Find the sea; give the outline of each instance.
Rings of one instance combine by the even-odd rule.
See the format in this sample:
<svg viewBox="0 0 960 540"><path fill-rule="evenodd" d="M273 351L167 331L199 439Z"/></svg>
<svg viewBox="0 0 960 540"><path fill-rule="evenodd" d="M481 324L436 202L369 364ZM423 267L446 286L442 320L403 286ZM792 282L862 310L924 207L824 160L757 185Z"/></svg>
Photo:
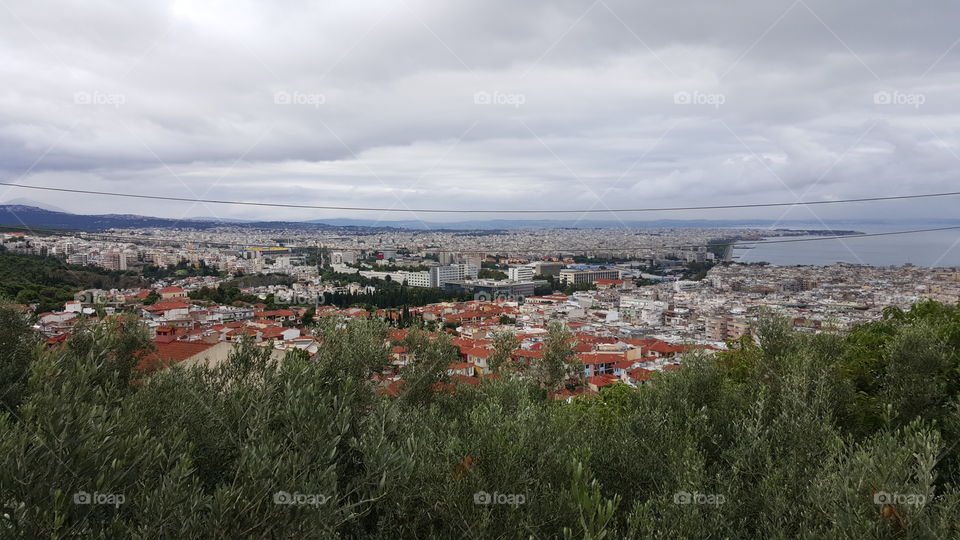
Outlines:
<svg viewBox="0 0 960 540"><path fill-rule="evenodd" d="M800 242L739 244L733 247L734 262L766 262L779 266L802 265L831 265L839 262L877 266L898 266L906 264L928 267L960 267L960 229L955 229L909 234L867 237L848 236L840 239L824 239ZM860 226L847 224L836 229L854 230L866 233L878 233L932 227L914 226ZM825 229L822 225L799 227L792 225L788 228L808 230ZM800 236L781 239L819 238L815 236Z"/></svg>

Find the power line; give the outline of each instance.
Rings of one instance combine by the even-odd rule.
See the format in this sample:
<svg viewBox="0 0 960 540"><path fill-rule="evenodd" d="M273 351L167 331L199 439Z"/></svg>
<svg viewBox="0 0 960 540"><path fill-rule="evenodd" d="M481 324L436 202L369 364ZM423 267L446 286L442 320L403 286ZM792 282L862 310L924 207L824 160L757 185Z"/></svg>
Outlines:
<svg viewBox="0 0 960 540"><path fill-rule="evenodd" d="M838 240L925 233L952 230L960 230L960 225L943 227L884 232L826 236L817 236L809 238L791 238L768 240L753 240L712 243L699 243L693 244L582 248L519 248L497 249L446 249L441 247L424 249L421 251L440 252L457 254L466 253L510 253L570 253L604 251L615 252L638 251L650 249L678 249L708 247L715 246L720 247L748 245ZM254 244L206 241L194 241L179 239L158 238L116 235L54 229L47 229L0 225L0 229L22 229L54 235L91 236L114 240L128 240L132 243L141 242L164 242L174 244L206 244L211 245L242 246L252 248L279 247L288 247L294 249L315 248L315 246L278 246L274 244ZM338 248L325 246L330 249L355 250L358 248ZM376 251L376 248L364 249L368 251Z"/></svg>
<svg viewBox="0 0 960 540"><path fill-rule="evenodd" d="M571 214L594 213L628 213L760 208L792 206L805 206L929 198L943 197L960 195L960 191L897 196L871 197L819 201L807 201L698 206L629 208L617 209L495 209L460 209L361 207L276 203L252 201L237 201L137 194L75 189L44 186L24 185L14 183L0 182L0 185L24 189L153 200L229 205L324 210L379 212L483 214Z"/></svg>

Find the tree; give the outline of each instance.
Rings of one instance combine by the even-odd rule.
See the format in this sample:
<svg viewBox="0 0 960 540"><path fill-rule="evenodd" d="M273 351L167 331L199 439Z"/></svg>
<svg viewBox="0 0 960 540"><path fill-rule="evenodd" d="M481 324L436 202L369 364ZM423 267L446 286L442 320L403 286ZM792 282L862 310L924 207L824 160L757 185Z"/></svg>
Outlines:
<svg viewBox="0 0 960 540"><path fill-rule="evenodd" d="M506 331L498 331L493 334L494 351L488 359L488 364L492 373L498 373L502 371L504 367L508 366L511 361L513 353L519 347L519 342L517 338L513 333Z"/></svg>
<svg viewBox="0 0 960 540"><path fill-rule="evenodd" d="M0 413L11 412L16 413L26 394L27 383L26 379L30 360L37 340L31 331L32 318L19 309L0 300Z"/></svg>
<svg viewBox="0 0 960 540"><path fill-rule="evenodd" d="M489 279L500 280L507 279L508 275L505 273L499 270L487 268L483 268L478 271L478 278L483 279Z"/></svg>
<svg viewBox="0 0 960 540"><path fill-rule="evenodd" d="M401 392L403 399L411 403L426 403L431 401L437 384L447 382L449 365L458 361L458 350L451 342L451 338L445 333L430 334L421 330L413 329L407 335L404 344L414 359L401 372L402 383Z"/></svg>
<svg viewBox="0 0 960 540"><path fill-rule="evenodd" d="M557 321L551 321L548 326L548 332L543 347L544 357L535 365L534 377L543 388L550 392L557 390L567 383L576 384L582 373L582 366L577 365L574 334L565 325Z"/></svg>
<svg viewBox="0 0 960 540"><path fill-rule="evenodd" d="M309 327L313 325L315 321L316 311L315 307L309 307L304 313L300 321L301 325L305 327Z"/></svg>
<svg viewBox="0 0 960 540"><path fill-rule="evenodd" d="M511 538L520 535L542 538L789 537L830 538L952 538L960 527L960 407L960 307L924 302L850 331L815 335L761 328L761 340L722 353L685 355L682 369L656 375L654 385L635 388L620 384L567 402L543 400L544 386L525 377L485 377L477 384L448 384L444 374L457 355L447 335L417 331L405 342L418 358L404 374L400 400L378 393L387 362L386 326L380 321L324 318L316 333L323 347L314 359L300 351L285 353L244 340L222 362L167 368L148 375L132 364L146 349L142 326L121 318L84 322L64 346L36 347L30 326L0 308L0 358L13 349L26 357L17 410L0 409L0 535L4 538L128 537L405 538ZM544 349L545 359L572 359L573 334L552 323ZM509 340L493 336L502 352Z"/></svg>

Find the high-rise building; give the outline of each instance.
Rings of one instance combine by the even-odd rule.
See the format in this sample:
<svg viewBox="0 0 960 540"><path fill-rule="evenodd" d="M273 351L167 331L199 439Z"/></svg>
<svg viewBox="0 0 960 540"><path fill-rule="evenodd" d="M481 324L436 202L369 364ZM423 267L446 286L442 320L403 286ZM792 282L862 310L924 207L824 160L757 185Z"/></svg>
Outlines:
<svg viewBox="0 0 960 540"><path fill-rule="evenodd" d="M531 281L534 276L534 267L527 265L524 266L512 267L508 269L508 280L516 282Z"/></svg>
<svg viewBox="0 0 960 540"><path fill-rule="evenodd" d="M121 252L109 252L104 255L102 263L104 267L109 270L127 270L127 261L126 254Z"/></svg>

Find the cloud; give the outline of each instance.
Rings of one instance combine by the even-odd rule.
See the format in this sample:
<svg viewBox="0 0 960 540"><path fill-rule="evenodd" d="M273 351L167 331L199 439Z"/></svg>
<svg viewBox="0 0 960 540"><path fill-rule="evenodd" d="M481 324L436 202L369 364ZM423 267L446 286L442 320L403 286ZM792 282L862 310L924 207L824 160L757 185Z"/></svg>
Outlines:
<svg viewBox="0 0 960 540"><path fill-rule="evenodd" d="M956 131L960 57L955 24L957 6L921 10L906 4L747 1L737 3L596 1L443 3L401 0L372 2L59 2L54 6L19 1L0 12L0 76L0 171L5 181L139 193L347 206L473 208L608 208L720 204L878 196L952 190L960 148ZM317 214L266 208L192 206L0 188L0 200L30 198L78 212L134 212L175 217L204 214L235 218L296 219ZM956 217L951 204L931 201L898 205L900 217ZM824 217L890 217L888 206L818 207ZM705 218L745 217L715 212L668 217ZM371 217L367 214L325 212L322 217ZM776 210L752 212L749 217L780 217Z"/></svg>

